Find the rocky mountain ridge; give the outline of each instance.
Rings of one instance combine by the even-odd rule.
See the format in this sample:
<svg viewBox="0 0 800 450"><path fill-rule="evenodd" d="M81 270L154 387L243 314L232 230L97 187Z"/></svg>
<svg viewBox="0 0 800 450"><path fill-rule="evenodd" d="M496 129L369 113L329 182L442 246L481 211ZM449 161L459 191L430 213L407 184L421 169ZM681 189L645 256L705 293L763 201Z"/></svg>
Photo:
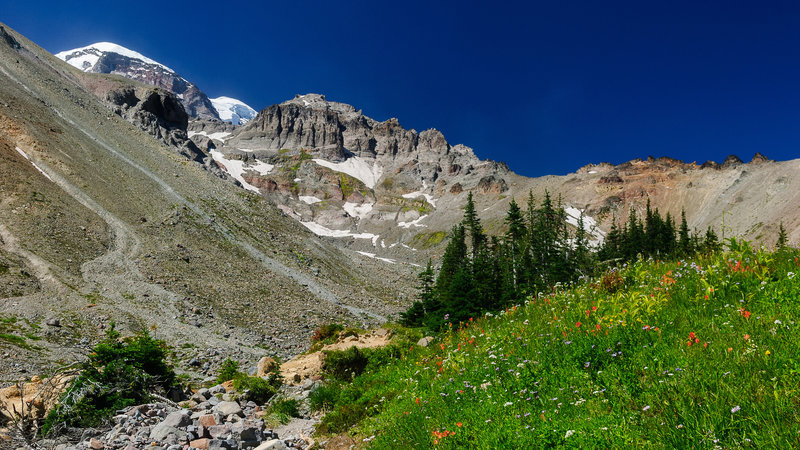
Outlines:
<svg viewBox="0 0 800 450"><path fill-rule="evenodd" d="M264 109L246 126L222 132L204 131L193 136L199 146L208 150L220 167L248 189L270 198L286 213L319 235L360 252L363 256L391 264L401 260L420 265L428 256L427 249L435 248L451 225L459 220L468 190L474 193L487 229L502 233L504 215L511 197L524 206L530 191L540 200L546 191L563 202L570 221L576 227L581 213L595 244L601 243L612 222L626 220L630 208L643 211L648 198L663 212L678 218L685 207L691 227L702 230L710 226L722 232L722 215L731 211L745 194L736 184L752 172L791 171L792 162L777 163L757 153L748 164L733 154L722 162L688 163L668 157L638 159L615 165L607 163L588 164L570 175L529 178L514 173L503 163L478 159L471 148L461 145L451 146L438 130L405 130L396 118L378 122L351 105L327 100L322 94L306 94ZM782 217L756 221L752 213L765 207L763 202L724 223L727 233L737 233L756 240L768 240ZM791 237L800 238L794 217L785 217ZM796 202L790 190L781 189L780 197ZM725 194L732 195L732 203L722 204ZM791 178L778 176L784 183ZM775 214L765 209L763 215Z"/></svg>
<svg viewBox="0 0 800 450"><path fill-rule="evenodd" d="M372 257L374 248L380 249L389 265L399 259L418 265L420 258L412 255L415 250L410 244L419 229L428 227L426 220L433 211L450 208L436 203L440 197L459 196L472 189L479 192L501 194L508 189L507 176L512 174L504 164L479 160L471 149L462 145L451 146L437 129L419 132L404 129L396 118L378 122L347 104L328 101L320 94L307 94L264 109L249 123L234 130L216 132L207 130L194 132L191 137L212 155L216 162L248 189L261 193L277 203L282 210L320 236L353 240L353 247Z"/></svg>

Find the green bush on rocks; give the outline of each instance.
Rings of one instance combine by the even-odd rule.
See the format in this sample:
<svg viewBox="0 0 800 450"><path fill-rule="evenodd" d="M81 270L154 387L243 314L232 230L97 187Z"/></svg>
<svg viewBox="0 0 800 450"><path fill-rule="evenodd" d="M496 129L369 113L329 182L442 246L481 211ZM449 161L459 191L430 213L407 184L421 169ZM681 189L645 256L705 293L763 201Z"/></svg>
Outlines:
<svg viewBox="0 0 800 450"><path fill-rule="evenodd" d="M146 330L130 338L121 339L112 322L104 340L95 346L87 361L82 364L80 372L62 396L60 404L49 413L41 429L42 435L53 434L66 427L87 427L96 426L117 410L147 401L153 393L166 391L175 384L175 372L165 361L166 347L165 342L152 338Z"/></svg>

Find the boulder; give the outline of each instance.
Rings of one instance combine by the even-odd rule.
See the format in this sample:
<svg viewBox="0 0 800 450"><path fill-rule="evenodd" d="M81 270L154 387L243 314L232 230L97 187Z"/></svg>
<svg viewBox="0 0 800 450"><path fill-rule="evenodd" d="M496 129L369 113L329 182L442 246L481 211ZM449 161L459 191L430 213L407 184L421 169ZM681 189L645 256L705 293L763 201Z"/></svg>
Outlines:
<svg viewBox="0 0 800 450"><path fill-rule="evenodd" d="M235 441L231 439L224 440L220 439L213 439L209 441L208 450L233 450L239 447Z"/></svg>
<svg viewBox="0 0 800 450"><path fill-rule="evenodd" d="M179 410L168 415L161 423L162 425L176 428L185 427L191 425L192 421L188 410Z"/></svg>
<svg viewBox="0 0 800 450"><path fill-rule="evenodd" d="M240 405L236 402L230 401L223 401L216 405L213 409L217 412L224 416L236 415L242 417L243 415L242 409Z"/></svg>
<svg viewBox="0 0 800 450"><path fill-rule="evenodd" d="M185 431L171 426L165 425L162 422L152 428L149 435L150 439L158 441L162 441L166 439L168 435L173 434L179 439L185 439L187 435Z"/></svg>
<svg viewBox="0 0 800 450"><path fill-rule="evenodd" d="M196 425L205 427L209 427L217 425L214 415L210 414L206 414L201 416L197 419Z"/></svg>
<svg viewBox="0 0 800 450"><path fill-rule="evenodd" d="M428 336L420 339L417 343L417 345L422 347L426 347L432 342L434 338L429 336Z"/></svg>

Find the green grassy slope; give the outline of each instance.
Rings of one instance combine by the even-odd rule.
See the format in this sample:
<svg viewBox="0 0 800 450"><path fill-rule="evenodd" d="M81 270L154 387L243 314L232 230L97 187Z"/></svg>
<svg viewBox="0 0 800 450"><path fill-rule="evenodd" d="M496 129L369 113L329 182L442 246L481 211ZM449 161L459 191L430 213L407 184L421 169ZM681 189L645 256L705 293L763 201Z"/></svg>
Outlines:
<svg viewBox="0 0 800 450"><path fill-rule="evenodd" d="M774 253L755 251L733 241L730 252L681 262L637 262L621 270L616 284L612 275L571 289L557 289L493 317L485 317L463 325L455 324L429 347L410 349L404 358L356 379L352 389L342 389L332 418L349 409L367 408L368 417L355 425L354 431L373 448L534 448L550 446L614 448L641 444L657 448L696 447L762 447L785 448L799 445L798 387L800 380L800 335L794 330L800 315L800 279L794 275L798 270L798 252L790 249Z"/></svg>

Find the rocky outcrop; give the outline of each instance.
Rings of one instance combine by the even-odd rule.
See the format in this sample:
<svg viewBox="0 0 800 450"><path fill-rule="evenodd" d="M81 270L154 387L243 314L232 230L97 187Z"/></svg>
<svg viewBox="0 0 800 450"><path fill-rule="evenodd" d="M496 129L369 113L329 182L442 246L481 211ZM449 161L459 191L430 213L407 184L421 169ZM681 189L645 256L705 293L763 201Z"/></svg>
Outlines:
<svg viewBox="0 0 800 450"><path fill-rule="evenodd" d="M750 162L750 164L758 164L768 162L774 162L774 161L761 154L760 152L756 152L752 158Z"/></svg>
<svg viewBox="0 0 800 450"><path fill-rule="evenodd" d="M20 50L21 46L17 40L13 36L7 32L3 26L0 26L0 38L4 42L10 47L15 50Z"/></svg>
<svg viewBox="0 0 800 450"><path fill-rule="evenodd" d="M395 117L378 123L350 105L327 101L323 95L307 94L265 109L254 119L236 131L225 144L227 151L245 149L267 157L296 154L299 148L314 156L338 164L356 156L370 165L378 165L385 177L399 178L397 184L413 191L425 183L432 186L442 177L449 186L457 181L467 189L473 189L484 177L493 177L496 183L489 191L505 191L503 177L510 172L505 164L491 161L480 161L469 147L461 145L451 147L441 132L433 129L420 132L403 128Z"/></svg>
<svg viewBox="0 0 800 450"><path fill-rule="evenodd" d="M0 390L0 421L15 420L21 419L30 421L37 420L43 420L46 414L56 403L74 376L62 375L57 375L48 379L41 379L36 375L28 382L23 382Z"/></svg>
<svg viewBox="0 0 800 450"><path fill-rule="evenodd" d="M736 167L741 165L744 164L743 162L738 156L734 155L729 155L724 161L721 166L722 169L727 169Z"/></svg>
<svg viewBox="0 0 800 450"><path fill-rule="evenodd" d="M106 93L105 98L114 112L155 137L167 145L177 148L180 153L189 159L202 163L206 155L188 138L187 129L189 117L182 105L172 93L155 88L125 86L110 90Z"/></svg>
<svg viewBox="0 0 800 450"><path fill-rule="evenodd" d="M265 150L297 149L301 148L320 151L325 158L334 161L341 161L345 159L345 154L343 133L344 129L337 112L328 109L322 110L317 110L306 108L291 103L270 106L258 114L255 119L248 123L238 135L235 141L250 149Z"/></svg>
<svg viewBox="0 0 800 450"><path fill-rule="evenodd" d="M305 223L313 222L331 230L359 230L362 237L389 234L399 228L411 232L437 220L437 197L458 195L465 190L472 190L479 195L496 198L509 189L514 176L504 163L478 159L471 148L461 145L451 146L440 131L431 129L420 132L404 128L395 117L381 122L368 117L351 105L329 101L323 95L307 94L264 109L254 119L219 139L207 139L210 133L198 130L191 135L202 146L215 146L214 158L243 161L245 169L241 176L244 182L279 205L281 210ZM456 208L465 199L459 197L456 203L447 203L445 208ZM267 171L254 170L259 164L273 166Z"/></svg>

